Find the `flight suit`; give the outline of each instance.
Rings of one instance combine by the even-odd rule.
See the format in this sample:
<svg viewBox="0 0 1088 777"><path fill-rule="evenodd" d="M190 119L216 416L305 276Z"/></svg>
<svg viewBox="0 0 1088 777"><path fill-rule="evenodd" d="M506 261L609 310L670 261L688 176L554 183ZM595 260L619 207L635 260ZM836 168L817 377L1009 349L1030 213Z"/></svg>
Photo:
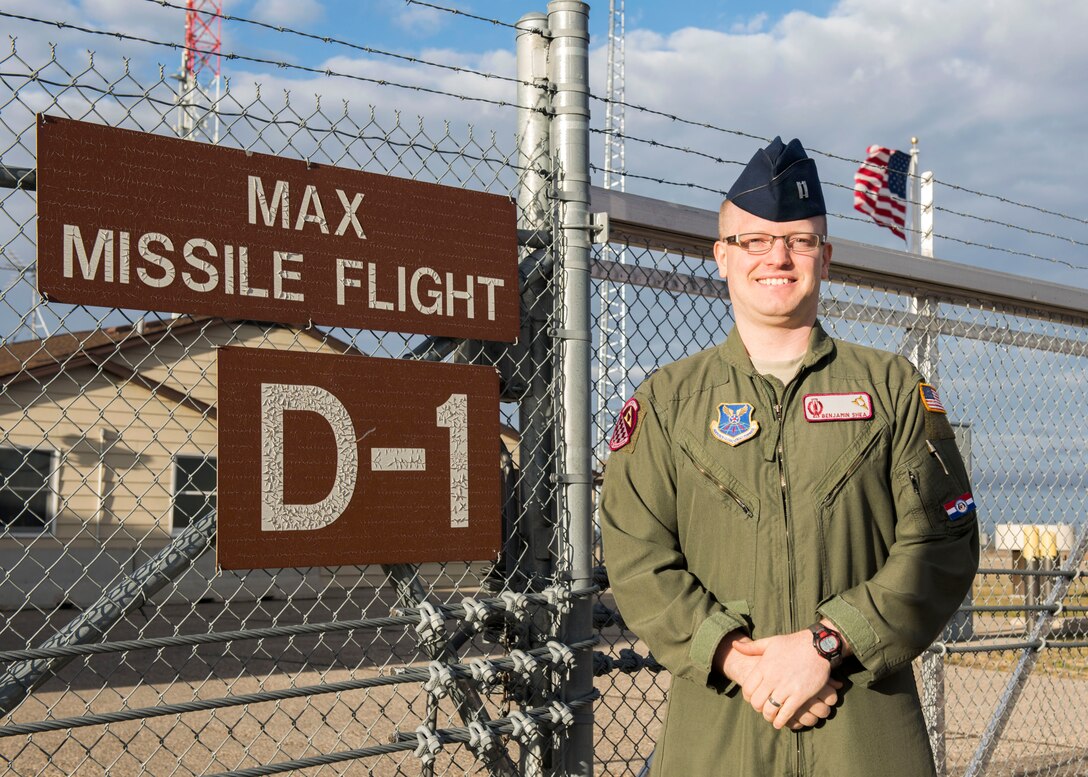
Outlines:
<svg viewBox="0 0 1088 777"><path fill-rule="evenodd" d="M600 502L605 561L616 600L625 621L673 676L666 722L656 748L652 773L655 777L773 775L917 777L935 772L910 663L932 642L965 597L978 566L978 527L968 478L939 395L903 357L831 339L817 323L799 373L789 385L756 373L735 328L723 344L664 367L643 383L627 405L613 435ZM832 717L805 731L776 730L745 702L738 687L710 666L716 648L724 635L738 628L755 639L799 631L823 616L832 621L856 654L832 674L847 682Z"/></svg>

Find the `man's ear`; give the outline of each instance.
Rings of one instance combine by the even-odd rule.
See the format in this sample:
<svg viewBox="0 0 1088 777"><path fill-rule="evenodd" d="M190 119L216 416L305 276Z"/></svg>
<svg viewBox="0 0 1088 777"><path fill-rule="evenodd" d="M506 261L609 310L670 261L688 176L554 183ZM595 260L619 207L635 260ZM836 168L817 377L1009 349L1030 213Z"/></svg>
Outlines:
<svg viewBox="0 0 1088 777"><path fill-rule="evenodd" d="M714 243L713 248L714 257L718 267L720 277L725 281L727 278L727 264L726 260L727 248L727 244L719 240Z"/></svg>
<svg viewBox="0 0 1088 777"><path fill-rule="evenodd" d="M832 251L833 247L831 243L826 243L823 247L823 254L821 266L821 280L829 280L829 268L831 263Z"/></svg>

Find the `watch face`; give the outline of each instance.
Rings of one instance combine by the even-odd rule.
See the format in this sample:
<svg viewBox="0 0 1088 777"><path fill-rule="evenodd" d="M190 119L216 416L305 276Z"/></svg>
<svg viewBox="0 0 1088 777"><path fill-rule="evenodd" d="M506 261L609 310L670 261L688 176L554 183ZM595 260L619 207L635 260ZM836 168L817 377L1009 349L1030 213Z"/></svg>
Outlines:
<svg viewBox="0 0 1088 777"><path fill-rule="evenodd" d="M837 651L839 648L839 641L833 634L826 634L819 639L819 646L820 650L826 653L831 653Z"/></svg>

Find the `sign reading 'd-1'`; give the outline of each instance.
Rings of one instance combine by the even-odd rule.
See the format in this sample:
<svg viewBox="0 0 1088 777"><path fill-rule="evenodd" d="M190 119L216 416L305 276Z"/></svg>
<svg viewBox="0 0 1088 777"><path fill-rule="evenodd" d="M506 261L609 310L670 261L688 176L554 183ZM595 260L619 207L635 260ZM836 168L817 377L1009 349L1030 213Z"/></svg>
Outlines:
<svg viewBox="0 0 1088 777"><path fill-rule="evenodd" d="M515 206L505 197L48 116L37 117L38 291L52 301L301 324L318 324L513 342L518 332L517 252Z"/></svg>
<svg viewBox="0 0 1088 777"><path fill-rule="evenodd" d="M230 347L218 350L219 426L217 556L221 568L240 569L494 559L501 544L498 376L493 368L389 359Z"/></svg>

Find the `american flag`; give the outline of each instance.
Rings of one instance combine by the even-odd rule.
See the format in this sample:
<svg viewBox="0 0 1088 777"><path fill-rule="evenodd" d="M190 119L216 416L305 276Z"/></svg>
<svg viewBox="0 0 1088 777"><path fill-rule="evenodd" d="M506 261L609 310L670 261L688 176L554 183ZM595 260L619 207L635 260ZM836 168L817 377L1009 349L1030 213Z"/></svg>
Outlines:
<svg viewBox="0 0 1088 777"><path fill-rule="evenodd" d="M906 184L910 161L909 154L872 144L867 150L867 158L855 173L854 197L855 209L870 216L877 224L888 228L899 237L905 240Z"/></svg>

